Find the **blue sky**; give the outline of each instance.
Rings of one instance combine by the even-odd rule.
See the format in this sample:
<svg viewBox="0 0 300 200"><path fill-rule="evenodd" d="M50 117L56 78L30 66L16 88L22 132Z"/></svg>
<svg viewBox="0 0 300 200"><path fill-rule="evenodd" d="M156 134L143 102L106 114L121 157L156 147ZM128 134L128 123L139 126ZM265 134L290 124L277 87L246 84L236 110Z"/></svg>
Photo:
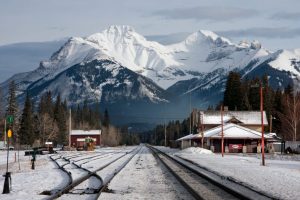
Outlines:
<svg viewBox="0 0 300 200"><path fill-rule="evenodd" d="M0 4L0 45L19 42L34 41L49 41L71 36L84 36L101 31L110 25L121 24L132 25L136 31L144 35L153 35L157 36L178 33L190 33L202 29L206 29L214 31L229 38L235 42L245 39L251 40L258 39L267 48L273 50L284 48L300 48L300 28L300 0L253 0L249 1L235 0L155 0L148 1L136 0L112 0L106 1L94 0L2 0Z"/></svg>

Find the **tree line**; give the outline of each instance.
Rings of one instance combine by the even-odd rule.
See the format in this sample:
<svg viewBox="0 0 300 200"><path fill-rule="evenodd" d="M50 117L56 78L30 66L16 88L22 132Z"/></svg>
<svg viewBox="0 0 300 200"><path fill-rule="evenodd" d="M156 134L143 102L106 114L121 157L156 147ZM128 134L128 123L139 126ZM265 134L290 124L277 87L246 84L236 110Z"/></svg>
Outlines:
<svg viewBox="0 0 300 200"><path fill-rule="evenodd" d="M18 104L16 92L17 92L17 86L13 80L9 85L8 97L5 100L0 89L0 118L3 119L7 116L13 116L14 120L12 124L8 124L6 131L12 128L13 134L12 143L17 144L31 146L43 146L47 140L55 143L54 144L68 145L70 115L71 113L71 123L72 129L84 130L101 129L102 131L102 144L112 146L127 144L139 144L139 139L137 135L133 133L129 134L126 127L119 128L114 126L110 123L109 114L107 109L105 109L103 117L100 112L100 103L89 105L86 99L82 105L73 106L68 108L68 103L66 99L62 100L59 93L56 97L49 90L33 101L32 97L27 92L25 98L24 105L20 106ZM0 121L1 130L4 130L4 119ZM1 133L1 138L4 138L4 131ZM6 109L3 109L3 105L7 105Z"/></svg>
<svg viewBox="0 0 300 200"><path fill-rule="evenodd" d="M47 141L51 141L58 144L66 145L67 141L67 137L68 129L67 123L69 115L66 100L62 101L60 94L54 97L50 91L44 94L37 100L37 104L35 105L29 93L26 93L24 104L20 110L17 100L16 92L17 90L17 86L13 80L9 85L8 96L6 100L6 111L1 113L1 118L5 118L7 116L13 116L14 120L12 124L7 123L7 129L10 128L13 132L13 137L12 142L15 144L26 145L33 146L31 145L42 146ZM1 94L2 107L5 104L5 100ZM2 120L2 127L4 126L4 122Z"/></svg>
<svg viewBox="0 0 300 200"><path fill-rule="evenodd" d="M268 77L264 76L261 78L257 77L253 79L242 79L239 73L235 72L230 72L226 84L223 99L221 102L216 105L209 105L206 110L220 110L221 105L227 106L228 110L235 111L233 110L244 111L260 111L260 85L263 89L263 107L266 112L268 122L272 121L272 132L274 132L285 140L294 140L292 141L300 140L300 93L295 90L291 84L282 90L278 88L274 90L268 83ZM189 117L181 122L179 121L171 121L164 125L158 125L152 130L141 134L141 140L144 142L148 142L157 145L164 145L165 141L165 133L167 140L167 146L176 146L175 140L188 134L197 132L197 126L193 125L190 131L190 120L193 121L191 114ZM266 133L270 131L270 126L265 128Z"/></svg>
<svg viewBox="0 0 300 200"><path fill-rule="evenodd" d="M235 72L230 72L227 81L224 94L223 105L228 107L229 110L233 110L256 111L260 110L260 87L262 87L263 99L263 107L266 112L268 122L273 124L272 131L276 133L285 140L291 140L293 141L300 140L300 94L292 84L288 84L283 90L279 88L273 89L268 83L268 78L266 75L261 78L257 77L251 80L246 79L242 80L239 73ZM265 129L270 132L270 126Z"/></svg>

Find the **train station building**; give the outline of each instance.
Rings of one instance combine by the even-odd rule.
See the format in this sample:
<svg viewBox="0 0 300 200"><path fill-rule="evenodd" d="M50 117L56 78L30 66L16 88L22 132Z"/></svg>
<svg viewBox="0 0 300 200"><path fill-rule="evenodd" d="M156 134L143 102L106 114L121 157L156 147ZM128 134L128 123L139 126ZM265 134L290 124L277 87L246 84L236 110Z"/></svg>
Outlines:
<svg viewBox="0 0 300 200"><path fill-rule="evenodd" d="M231 153L256 153L256 152L260 153L261 149L260 144L261 146L261 112L257 111L224 111L223 116L223 128L224 148L224 152ZM193 125L197 125L198 129L197 134L190 134L179 139L176 141L181 143L181 148L183 149L188 147L195 146L202 147L202 136L203 138L203 147L211 150L214 152L221 152L222 126L222 119L220 111L198 111L195 115L195 109L192 114L194 120ZM274 141L274 134L265 134L265 142L266 144L270 143ZM268 121L267 121L265 112L263 112L264 122L264 126L268 126Z"/></svg>

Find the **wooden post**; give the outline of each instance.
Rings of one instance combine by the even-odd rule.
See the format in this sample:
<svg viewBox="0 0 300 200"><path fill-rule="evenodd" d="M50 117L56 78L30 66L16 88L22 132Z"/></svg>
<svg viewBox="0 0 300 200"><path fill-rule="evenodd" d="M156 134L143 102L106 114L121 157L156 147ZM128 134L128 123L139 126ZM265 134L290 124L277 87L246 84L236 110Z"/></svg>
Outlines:
<svg viewBox="0 0 300 200"><path fill-rule="evenodd" d="M71 110L70 108L69 115L69 151L71 147L71 138L72 124L71 120L72 120L71 116L72 112L71 114Z"/></svg>
<svg viewBox="0 0 300 200"><path fill-rule="evenodd" d="M270 115L270 133L272 133L272 115Z"/></svg>
<svg viewBox="0 0 300 200"><path fill-rule="evenodd" d="M223 103L221 106L221 138L222 136L221 143L221 147L222 157L224 157L224 139L223 124Z"/></svg>
<svg viewBox="0 0 300 200"><path fill-rule="evenodd" d="M200 111L200 115L201 125L201 134L202 132L201 143L202 143L201 147L204 148L204 132L203 117L203 112Z"/></svg>
<svg viewBox="0 0 300 200"><path fill-rule="evenodd" d="M264 126L263 111L263 88L261 84L260 86L260 98L261 102L260 100L261 117L261 131L262 135L261 140L262 156L262 165L265 166L264 148Z"/></svg>

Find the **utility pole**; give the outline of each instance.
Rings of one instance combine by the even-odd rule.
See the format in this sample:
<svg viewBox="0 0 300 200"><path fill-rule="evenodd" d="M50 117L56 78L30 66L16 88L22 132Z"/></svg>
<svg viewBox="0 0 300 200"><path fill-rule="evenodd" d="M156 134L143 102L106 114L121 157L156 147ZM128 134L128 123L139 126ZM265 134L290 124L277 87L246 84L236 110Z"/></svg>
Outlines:
<svg viewBox="0 0 300 200"><path fill-rule="evenodd" d="M293 117L294 121L293 119L294 123L294 135L293 139L294 137L293 141L296 141L297 139L297 122L296 118L297 120L296 113L296 96L294 88L293 91Z"/></svg>
<svg viewBox="0 0 300 200"><path fill-rule="evenodd" d="M192 131L192 129L191 131L192 127L192 117L191 104L191 91L190 94L190 123L189 130L191 135Z"/></svg>
<svg viewBox="0 0 300 200"><path fill-rule="evenodd" d="M156 146L156 126L155 128L155 132L154 143Z"/></svg>
<svg viewBox="0 0 300 200"><path fill-rule="evenodd" d="M165 142L165 148L167 145L167 139L166 128L166 124L164 122L164 128Z"/></svg>
<svg viewBox="0 0 300 200"><path fill-rule="evenodd" d="M262 165L265 166L265 162L264 147L264 127L263 110L263 86L261 82L260 83L259 85L257 84L250 86L253 88L257 88L257 86L260 90L260 104L261 120L261 144L262 160Z"/></svg>
<svg viewBox="0 0 300 200"><path fill-rule="evenodd" d="M263 90L262 83L260 83L260 102L261 118L261 128L262 136L261 140L262 146L262 165L265 166L265 162L264 149L264 127L263 112Z"/></svg>
<svg viewBox="0 0 300 200"><path fill-rule="evenodd" d="M205 114L201 111L199 111L199 129L201 129L201 148L205 147L204 146L204 133L203 118L203 114Z"/></svg>
<svg viewBox="0 0 300 200"><path fill-rule="evenodd" d="M268 132L272 133L272 119L273 119L271 114L270 116L270 131Z"/></svg>
<svg viewBox="0 0 300 200"><path fill-rule="evenodd" d="M69 150L71 147L71 139L72 125L72 121L71 114L72 116L71 109L70 107L69 114Z"/></svg>
<svg viewBox="0 0 300 200"><path fill-rule="evenodd" d="M221 143L221 147L222 157L224 157L224 132L223 127L224 129L223 125L224 127L223 122L223 103L221 106L221 138L222 136Z"/></svg>
<svg viewBox="0 0 300 200"><path fill-rule="evenodd" d="M200 133L200 129L202 134L202 130L200 128L201 124L200 120L201 116L201 111L198 111L197 114L198 118L197 116L197 124L198 130Z"/></svg>
<svg viewBox="0 0 300 200"><path fill-rule="evenodd" d="M6 119L3 121L5 122L4 125L4 137L5 145L7 145L7 141L6 132Z"/></svg>

